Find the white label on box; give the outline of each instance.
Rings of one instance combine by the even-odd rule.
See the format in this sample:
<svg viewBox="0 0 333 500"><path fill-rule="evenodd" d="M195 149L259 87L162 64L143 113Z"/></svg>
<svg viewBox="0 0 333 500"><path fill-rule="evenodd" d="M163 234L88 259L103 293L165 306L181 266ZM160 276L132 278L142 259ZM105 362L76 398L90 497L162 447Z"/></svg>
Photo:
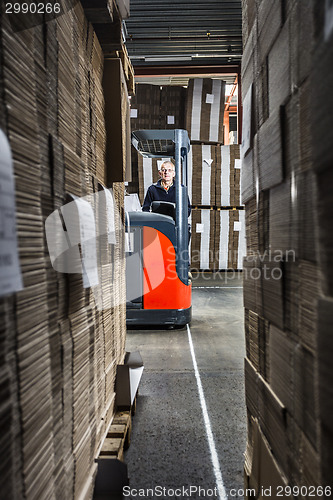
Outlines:
<svg viewBox="0 0 333 500"><path fill-rule="evenodd" d="M16 222L15 186L14 182L13 165L10 147L6 136L0 129L0 226L0 296L6 295L23 289L19 260L17 244Z"/></svg>
<svg viewBox="0 0 333 500"><path fill-rule="evenodd" d="M138 110L134 108L131 108L130 113L130 118L137 118L138 116Z"/></svg>
<svg viewBox="0 0 333 500"><path fill-rule="evenodd" d="M204 225L200 223L197 223L196 226L196 233L203 233L204 229Z"/></svg>
<svg viewBox="0 0 333 500"><path fill-rule="evenodd" d="M79 215L80 236L82 259L83 287L87 288L95 286L99 284L97 265L96 234L96 227L94 213L90 203L82 199L79 198L75 200Z"/></svg>
<svg viewBox="0 0 333 500"><path fill-rule="evenodd" d="M251 137L252 131L251 126L252 104L252 83L244 99L243 104L243 110L242 143L241 151L243 158L251 146Z"/></svg>
<svg viewBox="0 0 333 500"><path fill-rule="evenodd" d="M167 116L167 124L175 124L175 117L171 115L169 116Z"/></svg>
<svg viewBox="0 0 333 500"><path fill-rule="evenodd" d="M237 169L241 169L242 163L240 159L235 159L234 164L234 168Z"/></svg>
<svg viewBox="0 0 333 500"><path fill-rule="evenodd" d="M325 5L325 40L327 41L331 35L332 34L333 26L333 1L331 0L326 0Z"/></svg>
<svg viewBox="0 0 333 500"><path fill-rule="evenodd" d="M213 104L214 102L214 94L206 94L206 103L209 104Z"/></svg>
<svg viewBox="0 0 333 500"><path fill-rule="evenodd" d="M237 221L234 221L234 231L241 231L241 222Z"/></svg>
<svg viewBox="0 0 333 500"><path fill-rule="evenodd" d="M104 191L106 199L107 218L108 228L108 243L111 244L116 244L115 218L115 213L113 196L110 190L106 188L103 186Z"/></svg>

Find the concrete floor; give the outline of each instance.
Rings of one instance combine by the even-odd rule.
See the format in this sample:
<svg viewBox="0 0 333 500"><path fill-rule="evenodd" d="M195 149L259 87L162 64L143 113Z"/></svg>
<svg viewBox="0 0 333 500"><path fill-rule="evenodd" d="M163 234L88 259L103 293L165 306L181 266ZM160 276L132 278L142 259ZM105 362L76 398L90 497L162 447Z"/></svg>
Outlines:
<svg viewBox="0 0 333 500"><path fill-rule="evenodd" d="M155 489L154 494L145 498L204 498L204 491L199 492L199 487L206 489L206 498L224 498L216 490L216 473L212 463L212 450L215 446L224 489L229 498L243 498L239 492L243 487L243 456L246 440L246 419L243 372L243 361L245 354L243 321L242 275L227 273L214 274L207 273L193 276L193 317L190 329L199 374L212 433L210 444L208 440L190 346L187 328L175 330L128 330L127 351L139 350L144 361L145 368L139 389L136 414L133 419L132 438L131 446L125 455L133 495L126 498L138 498L140 489L161 487L171 490L159 497L160 489ZM185 488L181 493L178 489Z"/></svg>

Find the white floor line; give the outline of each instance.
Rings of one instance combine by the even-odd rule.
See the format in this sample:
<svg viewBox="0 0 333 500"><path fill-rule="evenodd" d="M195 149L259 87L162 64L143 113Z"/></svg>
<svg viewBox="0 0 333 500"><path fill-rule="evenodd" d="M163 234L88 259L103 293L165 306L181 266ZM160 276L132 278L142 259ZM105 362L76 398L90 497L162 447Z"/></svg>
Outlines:
<svg viewBox="0 0 333 500"><path fill-rule="evenodd" d="M242 286L198 286L192 285L192 288L205 289L241 289L244 287Z"/></svg>
<svg viewBox="0 0 333 500"><path fill-rule="evenodd" d="M212 431L209 417L205 398L200 376L198 368L190 330L189 325L187 325L188 337L194 370L198 388L200 402L204 420L208 443L209 445L211 457L218 493L221 500L227 500L228 498L224 485L218 457L215 445L213 433Z"/></svg>

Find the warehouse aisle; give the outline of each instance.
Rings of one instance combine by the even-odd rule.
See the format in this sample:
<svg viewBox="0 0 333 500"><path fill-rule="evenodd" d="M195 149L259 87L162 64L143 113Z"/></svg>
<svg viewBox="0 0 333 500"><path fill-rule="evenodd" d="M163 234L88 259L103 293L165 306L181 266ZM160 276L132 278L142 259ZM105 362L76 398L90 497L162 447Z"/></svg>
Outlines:
<svg viewBox="0 0 333 500"><path fill-rule="evenodd" d="M236 498L240 498L243 485L243 457L246 441L246 417L244 396L243 363L245 348L243 328L243 310L241 277L222 276L207 274L193 277L193 319L189 330L129 330L127 337L127 351L140 350L145 364L145 368L139 391L136 414L133 420L132 443L126 455L131 488L133 499L140 489L157 488L155 498L164 487L168 491L161 498L200 498L199 487L203 488L201 497L219 498L215 489L217 476L219 489ZM204 420L202 406L206 406L209 421L210 443L207 437L207 424ZM193 340L193 347L198 369L197 378L195 373L189 338ZM213 467L214 449L217 454L217 464ZM203 388L200 400L198 384Z"/></svg>

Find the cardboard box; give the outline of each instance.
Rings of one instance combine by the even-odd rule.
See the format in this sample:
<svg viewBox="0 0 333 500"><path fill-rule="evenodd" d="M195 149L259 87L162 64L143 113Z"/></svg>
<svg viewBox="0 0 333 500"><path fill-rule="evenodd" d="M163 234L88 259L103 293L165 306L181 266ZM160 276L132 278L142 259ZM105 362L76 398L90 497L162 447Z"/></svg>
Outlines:
<svg viewBox="0 0 333 500"><path fill-rule="evenodd" d="M216 159L216 146L207 144L205 145L192 145L188 157L188 175L189 181L188 190L191 203L193 205L213 206L216 204L215 195L216 171L217 166Z"/></svg>
<svg viewBox="0 0 333 500"><path fill-rule="evenodd" d="M268 55L268 82L269 104L269 112L270 114L277 110L279 105L283 104L287 97L291 94L290 71L291 64L290 53L290 47L289 24L285 23L273 45ZM270 2L273 4L279 4L279 2ZM264 5L268 5L266 1Z"/></svg>
<svg viewBox="0 0 333 500"><path fill-rule="evenodd" d="M204 209L197 209L191 211L191 270L210 270L214 269L215 263L215 214L214 210Z"/></svg>
<svg viewBox="0 0 333 500"><path fill-rule="evenodd" d="M242 164L240 158L240 145L231 145L229 146L216 146L216 161L215 190L216 190L215 203L217 207L225 207L229 206L233 207L237 207L241 206L240 194L241 186Z"/></svg>
<svg viewBox="0 0 333 500"><path fill-rule="evenodd" d="M189 80L187 92L186 111L186 127L191 141L198 141L206 143L218 143L223 144L223 121L225 93L225 82L221 80L205 79L196 78Z"/></svg>
<svg viewBox="0 0 333 500"><path fill-rule="evenodd" d="M243 259L246 253L245 232L245 211L241 210L217 210L215 217L215 269L243 269Z"/></svg>
<svg viewBox="0 0 333 500"><path fill-rule="evenodd" d="M158 129L160 128L160 116L161 94L160 86L156 85L140 84L136 84L136 91L135 95L131 97L131 108L130 112L131 124L131 130Z"/></svg>
<svg viewBox="0 0 333 500"><path fill-rule="evenodd" d="M134 402L144 368L142 359L140 353L138 351L131 353L126 352L124 364L117 366L116 385L116 404L118 408L127 409L131 408Z"/></svg>
<svg viewBox="0 0 333 500"><path fill-rule="evenodd" d="M282 134L281 127L280 109L278 108L271 112L269 118L261 127L258 132L258 154L259 176L259 189L264 190L270 188L282 182L283 178Z"/></svg>
<svg viewBox="0 0 333 500"><path fill-rule="evenodd" d="M104 62L103 85L105 101L106 152L106 162L107 182L109 186L114 182L131 181L131 149L130 126L130 112L127 86L120 58L113 59L106 59Z"/></svg>
<svg viewBox="0 0 333 500"><path fill-rule="evenodd" d="M244 469L245 477L245 484L246 498L250 498L254 497L263 500L268 496L273 499L278 500L278 487L282 488L288 484L285 476L281 470L271 450L269 443L265 437L258 423L258 419L252 419L251 422L253 429L252 433L253 437L252 442L247 444L248 452L246 458ZM254 490L253 494L250 490ZM284 498L288 497L284 494Z"/></svg>

